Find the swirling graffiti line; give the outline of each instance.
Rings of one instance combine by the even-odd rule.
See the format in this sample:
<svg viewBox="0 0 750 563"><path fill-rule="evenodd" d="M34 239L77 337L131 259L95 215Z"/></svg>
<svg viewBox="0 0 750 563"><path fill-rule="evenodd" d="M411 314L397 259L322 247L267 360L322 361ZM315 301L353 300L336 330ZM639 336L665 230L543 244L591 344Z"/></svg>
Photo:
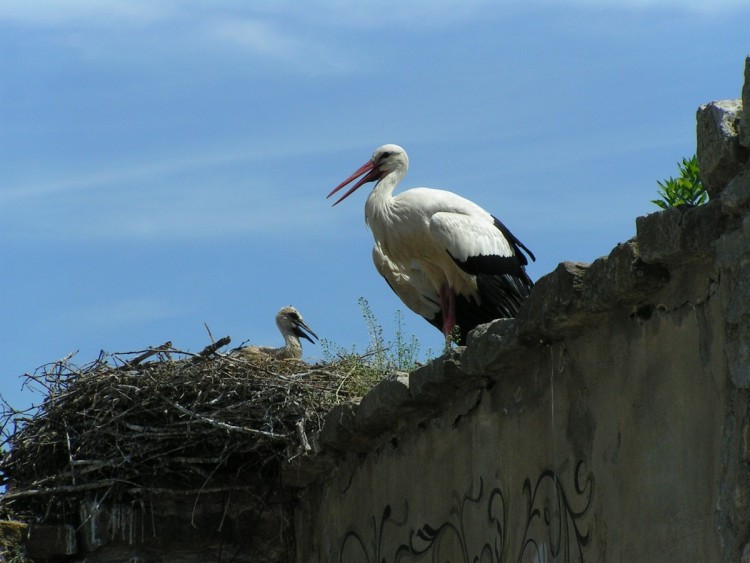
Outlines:
<svg viewBox="0 0 750 563"><path fill-rule="evenodd" d="M584 475L584 463L580 460L576 466L573 482L575 498L568 496L557 475L553 470L544 470L532 488L530 478L525 480L523 490L527 503L526 509L527 522L518 561L543 561L549 559L560 563L585 562L583 549L589 544L589 532L581 530L581 521L590 508L593 499L594 479L592 474Z"/></svg>
<svg viewBox="0 0 750 563"><path fill-rule="evenodd" d="M383 510L379 522L373 515L372 522L373 538L368 546L362 535L353 529L348 530L344 537L339 554L339 563L350 563L356 561L385 561L380 552L383 545L383 534L387 524L392 523L398 528L406 525L408 516L408 505L405 501L404 517L403 520L396 520L391 517L392 509L390 505L386 505ZM352 558L355 553L358 557Z"/></svg>
<svg viewBox="0 0 750 563"><path fill-rule="evenodd" d="M391 504L385 504L379 518L372 515L368 533L362 533L353 527L348 529L339 545L339 563L387 563L417 563L427 561L475 563L499 563L513 560L519 563L554 561L569 563L585 561L584 550L590 539L589 531L584 529L584 520L592 505L594 484L593 475L585 473L583 462L577 462L572 493L567 492L558 474L552 469L544 470L535 481L526 478L521 492L525 498L524 509L515 511L519 516L525 511L525 517L509 526L510 505L499 486L488 489L483 478L479 477L477 491L472 485L463 495L453 491L453 499L448 518L438 525L425 523L417 528L407 528L409 521L409 502L405 499L397 517ZM508 535L514 530L519 531L517 541L511 544ZM511 557L511 546L517 546L517 557Z"/></svg>
<svg viewBox="0 0 750 563"><path fill-rule="evenodd" d="M462 499L454 491L454 504L450 511L450 519L437 527L426 524L416 531L410 530L408 543L400 544L396 550L394 561L400 561L429 554L438 555L452 546L457 549L464 562L479 561L491 561L503 552L505 535L505 503L500 489L496 488L489 492L487 506L487 522L492 534L484 534L483 542L471 541L471 531L466 528L468 514L472 511L482 513L484 482L480 477L479 482L479 490L473 497L469 491ZM479 551L479 555L472 557L470 551L472 547Z"/></svg>

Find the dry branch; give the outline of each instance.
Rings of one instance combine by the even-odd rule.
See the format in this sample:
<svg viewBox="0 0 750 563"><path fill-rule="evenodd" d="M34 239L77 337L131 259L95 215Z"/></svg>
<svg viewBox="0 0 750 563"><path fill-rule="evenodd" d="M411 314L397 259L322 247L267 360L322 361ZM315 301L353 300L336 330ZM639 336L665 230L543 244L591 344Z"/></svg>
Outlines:
<svg viewBox="0 0 750 563"><path fill-rule="evenodd" d="M207 357L213 354L220 348L231 343L231 339L228 335L207 346L197 355L200 357Z"/></svg>
<svg viewBox="0 0 750 563"><path fill-rule="evenodd" d="M140 355L124 364L120 369L134 367L155 354L160 352L167 351L172 347L172 341L168 341L163 344L155 348L152 348Z"/></svg>

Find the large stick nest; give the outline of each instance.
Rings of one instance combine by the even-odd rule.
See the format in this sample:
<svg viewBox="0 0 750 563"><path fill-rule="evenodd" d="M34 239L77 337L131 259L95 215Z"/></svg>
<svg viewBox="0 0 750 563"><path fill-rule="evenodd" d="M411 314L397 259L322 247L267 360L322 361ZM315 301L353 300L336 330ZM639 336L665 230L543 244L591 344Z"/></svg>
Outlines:
<svg viewBox="0 0 750 563"><path fill-rule="evenodd" d="M198 354L177 351L169 343L133 358L133 354L101 354L97 360L80 368L68 358L43 366L25 378L46 391L44 401L31 413L18 413L6 406L2 423L3 453L0 462L0 482L9 488L0 498L0 514L54 521L77 510L78 503L91 494L117 502L152 494L179 494L241 489L258 490L258 485L277 479L279 464L315 450L314 437L332 405L357 399L348 382L351 371L345 364L309 365L299 361L275 361L268 358L248 359L233 355L215 355L221 340Z"/></svg>

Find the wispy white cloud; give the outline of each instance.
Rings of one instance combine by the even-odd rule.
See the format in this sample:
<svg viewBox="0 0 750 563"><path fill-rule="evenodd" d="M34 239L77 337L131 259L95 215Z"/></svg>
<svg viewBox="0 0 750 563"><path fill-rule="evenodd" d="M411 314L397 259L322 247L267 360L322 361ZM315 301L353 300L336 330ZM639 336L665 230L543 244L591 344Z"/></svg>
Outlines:
<svg viewBox="0 0 750 563"><path fill-rule="evenodd" d="M293 10L279 12L225 2L213 4L189 1L178 3L156 0L151 2L112 0L74 0L66 2L6 0L0 3L0 22L32 29L52 30L58 34L46 37L78 52L86 59L120 61L127 57L147 63L155 59L184 57L190 53L201 56L212 51L231 49L232 54L240 57L247 56L298 72L313 74L339 73L353 68L351 50L342 50L331 44L328 38L314 29L308 19L300 21L289 15ZM132 38L132 33L137 33L137 41Z"/></svg>
<svg viewBox="0 0 750 563"><path fill-rule="evenodd" d="M283 71L313 75L349 73L365 65L354 43L342 44L356 30L375 30L385 28L408 30L454 26L458 23L490 18L502 18L513 9L546 8L649 11L666 9L681 13L718 14L747 8L746 0L572 0L506 0L499 2L491 0L420 0L413 2L383 0L377 3L358 2L351 0L326 0L312 4L286 1L244 3L229 1L209 3L192 0L177 2L173 0L72 0L61 2L50 0L4 0L0 5L0 23L57 31L58 37L51 35L46 38L78 53L83 57L103 62L130 60L146 65L152 60L189 58L217 51L271 65Z"/></svg>
<svg viewBox="0 0 750 563"><path fill-rule="evenodd" d="M282 63L309 74L315 74L348 71L356 67L348 51L339 49L331 45L318 34L298 25L291 26L281 19L234 17L220 17L209 23L206 30L206 36L211 44L215 46L226 45L241 53L249 53L263 59L276 63Z"/></svg>
<svg viewBox="0 0 750 563"><path fill-rule="evenodd" d="M160 177L173 176L198 170L235 164L250 163L282 158L292 159L360 146L355 137L343 143L339 139L335 142L311 143L301 138L296 141L285 139L275 142L265 139L260 143L250 145L237 141L232 142L232 148L218 149L197 148L196 153L170 156L158 155L151 160L132 162L120 162L108 167L103 167L75 173L65 172L56 173L46 168L44 176L15 182L6 180L0 187L0 206L8 208L12 205L22 206L31 205L53 197L70 197L80 193L112 190L126 184L137 185L158 182Z"/></svg>
<svg viewBox="0 0 750 563"><path fill-rule="evenodd" d="M291 235L290 228L310 234L326 225L331 221L316 221L310 211L311 202L299 202L283 207L266 204L249 207L216 203L201 207L190 200L179 205L169 206L156 206L143 202L142 206L121 206L115 209L103 206L73 207L36 209L18 222L14 217L4 219L3 238L7 241L17 240L29 242L66 242L145 241L156 243L162 241L206 241L232 237L250 236L268 238Z"/></svg>
<svg viewBox="0 0 750 563"><path fill-rule="evenodd" d="M323 208L322 197L286 201L280 198L264 195L258 190L253 190L258 198L223 197L208 186L200 192L194 190L189 193L180 192L180 201L167 201L164 195L155 201L140 197L127 204L105 207L100 205L98 214L79 213L77 218L61 228L59 224L57 237L75 240L191 241L196 240L205 241L230 237L244 237L251 236L257 239L293 238L302 233L310 235L330 225L332 218L310 212L317 205ZM50 229L47 233L39 232L40 224L37 229L28 231L29 236L56 236Z"/></svg>
<svg viewBox="0 0 750 563"><path fill-rule="evenodd" d="M294 35L279 29L289 24L312 23L333 26L375 27L395 24L412 25L416 23L427 25L438 23L448 24L458 19L485 18L490 8L499 13L510 7L549 6L580 7L602 9L671 9L704 13L735 9L748 9L746 0L573 0L462 0L417 0L409 3L398 0L382 0L376 3L361 2L356 0L325 0L309 4L286 0L247 3L234 1L202 2L198 0L150 0L69 0L62 2L55 0L4 0L0 5L0 20L31 26L65 26L92 27L115 24L119 27L148 24L175 18L210 26L217 24L222 33L229 37L251 31L255 38L237 37L247 45L277 53L298 45ZM262 23L263 19L275 21L276 29ZM230 19L238 22L234 27L229 24Z"/></svg>
<svg viewBox="0 0 750 563"><path fill-rule="evenodd" d="M216 182L206 170L238 162L244 170L246 163L263 157L261 152L252 155L226 154L194 160L189 159L146 165L133 169L126 167L53 182L45 182L29 186L18 185L0 192L0 230L4 239L28 241L61 240L79 241L208 240L231 236L286 237L302 232L309 236L330 226L331 221L343 216L324 217L311 211L315 206L325 209L324 190L306 195L300 193L300 187L280 185L278 180L258 176Z"/></svg>
<svg viewBox="0 0 750 563"><path fill-rule="evenodd" d="M267 21L244 19L240 20L234 19L228 19L211 25L211 34L216 38L230 42L255 52L267 54L275 58L288 59L295 56L303 46L300 38L282 30L277 24Z"/></svg>

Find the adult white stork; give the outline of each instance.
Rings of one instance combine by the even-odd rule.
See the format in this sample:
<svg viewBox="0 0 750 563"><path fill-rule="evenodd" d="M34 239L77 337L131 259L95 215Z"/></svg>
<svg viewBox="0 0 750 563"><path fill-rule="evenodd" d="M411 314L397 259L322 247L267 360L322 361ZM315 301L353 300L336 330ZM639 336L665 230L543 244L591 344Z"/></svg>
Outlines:
<svg viewBox="0 0 750 563"><path fill-rule="evenodd" d="M534 255L499 220L476 204L449 191L426 188L410 189L394 196L393 192L408 170L408 157L402 146L387 144L376 149L371 159L329 193L330 197L352 181L362 176L334 205L338 204L365 183L377 181L365 204L365 219L374 236L373 260L377 269L405 305L441 330L447 339L453 338L455 326L460 327L458 343L464 345L467 332L479 325L498 318L514 318L522 302L528 295L533 283L525 271L528 262L524 252L534 261Z"/></svg>
<svg viewBox="0 0 750 563"><path fill-rule="evenodd" d="M302 355L302 349L300 338L304 338L314 343L311 337L319 338L305 322L299 312L291 306L281 308L276 316L276 324L284 339L285 343L283 347L277 348L262 346L245 346L232 351L232 353L243 356L254 357L266 355L278 359L299 359Z"/></svg>

